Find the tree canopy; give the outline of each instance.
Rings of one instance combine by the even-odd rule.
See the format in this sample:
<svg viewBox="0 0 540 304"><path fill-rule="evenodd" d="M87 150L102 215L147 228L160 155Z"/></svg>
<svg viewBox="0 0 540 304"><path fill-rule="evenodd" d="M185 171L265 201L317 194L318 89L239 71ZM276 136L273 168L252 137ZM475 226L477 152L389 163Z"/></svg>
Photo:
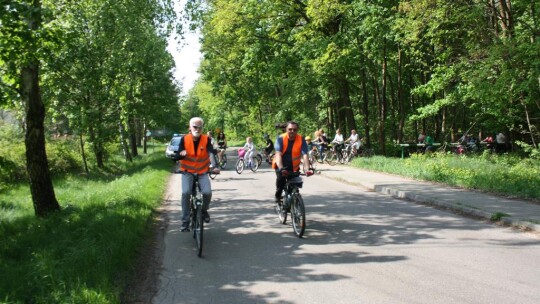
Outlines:
<svg viewBox="0 0 540 304"><path fill-rule="evenodd" d="M205 98L220 99L225 126L239 135L259 135L272 129L275 123L293 119L299 121L306 134L323 126L333 132L337 127L347 132L358 128L363 137L381 153L394 143L414 141L420 132L427 132L442 142L456 141L465 132L474 133L476 137L503 131L514 141L522 141L537 147L540 134L538 128L540 116L540 50L539 37L540 2L531 0L464 0L456 1L434 0L385 1L371 0L192 0L187 4L193 24L201 28L203 61L201 66L202 82L211 88L213 98L206 94L198 96L202 103ZM217 115L207 108L202 110L205 116Z"/></svg>

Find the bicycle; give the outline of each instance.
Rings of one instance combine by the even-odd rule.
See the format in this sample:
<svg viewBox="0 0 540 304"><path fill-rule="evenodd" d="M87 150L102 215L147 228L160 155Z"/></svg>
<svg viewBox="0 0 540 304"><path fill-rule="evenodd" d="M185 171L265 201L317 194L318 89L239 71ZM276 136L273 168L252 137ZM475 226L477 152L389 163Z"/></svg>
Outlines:
<svg viewBox="0 0 540 304"><path fill-rule="evenodd" d="M354 144L352 144L346 143L344 149L342 149L342 158L344 161L344 163L349 163L354 157L358 156L358 150L354 148Z"/></svg>
<svg viewBox="0 0 540 304"><path fill-rule="evenodd" d="M321 145L317 145L317 148L313 150L313 157L316 161L317 162L322 164L322 163L326 161L329 165L333 166L337 163L336 158L336 154L332 145L328 145L328 149L321 154L319 151L319 146Z"/></svg>
<svg viewBox="0 0 540 304"><path fill-rule="evenodd" d="M227 163L227 159L225 154L222 155L222 160L223 161L219 162L218 157L215 153L214 156L213 155L216 164L218 164L218 166L220 169L224 169L225 168ZM209 176L212 180L213 178L214 180L217 175L218 174L213 173L210 167Z"/></svg>
<svg viewBox="0 0 540 304"><path fill-rule="evenodd" d="M195 239L196 247L196 252L198 257L202 257L203 241L204 224L203 215L203 198L199 182L199 174L195 173L191 173L183 171L182 174L189 174L193 176L193 182L192 191L190 199L190 217L191 227L190 227L193 232L193 238Z"/></svg>
<svg viewBox="0 0 540 304"><path fill-rule="evenodd" d="M309 166L308 165L309 170L311 170L315 173L321 173L316 170L317 165L317 161L314 155L316 153L315 150L313 150L308 152L308 156ZM303 157L301 160L301 167L304 174L306 173L304 169L303 162Z"/></svg>
<svg viewBox="0 0 540 304"><path fill-rule="evenodd" d="M291 172L286 177L286 184L284 190L284 200L276 202L275 211L279 217L280 223L285 224L287 219L287 213L290 212L294 233L301 239L306 229L306 219L304 201L298 189L302 188L303 182L300 175L306 175L299 172Z"/></svg>
<svg viewBox="0 0 540 304"><path fill-rule="evenodd" d="M218 147L218 154L223 150L223 155L222 153L221 161L219 161L219 156L217 155L214 155L216 159L216 163L219 164L220 169L225 169L227 165L227 157L225 151L225 149L220 149Z"/></svg>
<svg viewBox="0 0 540 304"><path fill-rule="evenodd" d="M331 145L329 151L335 155L336 162L343 164L345 163L345 158L343 154L343 152L345 145L344 143L340 143L334 142L332 143L336 145ZM341 145L341 150L338 150L338 146L339 148Z"/></svg>
<svg viewBox="0 0 540 304"><path fill-rule="evenodd" d="M256 172L259 166L258 161L253 156L253 162L250 164L246 164L244 157L246 151L242 148L238 150L238 159L236 163L236 173L241 174L246 166L246 165L250 168L252 172Z"/></svg>
<svg viewBox="0 0 540 304"><path fill-rule="evenodd" d="M262 154L258 152L256 156L253 158L257 160L259 168L261 165L263 160L265 160L270 166L272 163L275 152L273 151L269 154L267 154L265 149L263 148L259 151L263 151Z"/></svg>

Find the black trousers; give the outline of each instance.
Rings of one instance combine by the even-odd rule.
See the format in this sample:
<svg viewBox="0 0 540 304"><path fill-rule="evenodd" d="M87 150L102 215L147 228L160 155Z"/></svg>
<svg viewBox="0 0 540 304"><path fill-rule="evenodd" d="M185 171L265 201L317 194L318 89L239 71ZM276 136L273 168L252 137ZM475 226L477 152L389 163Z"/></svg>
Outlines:
<svg viewBox="0 0 540 304"><path fill-rule="evenodd" d="M276 189L275 196L276 198L280 198L282 197L282 193L285 187L286 183L286 178L282 176L280 172L276 172Z"/></svg>

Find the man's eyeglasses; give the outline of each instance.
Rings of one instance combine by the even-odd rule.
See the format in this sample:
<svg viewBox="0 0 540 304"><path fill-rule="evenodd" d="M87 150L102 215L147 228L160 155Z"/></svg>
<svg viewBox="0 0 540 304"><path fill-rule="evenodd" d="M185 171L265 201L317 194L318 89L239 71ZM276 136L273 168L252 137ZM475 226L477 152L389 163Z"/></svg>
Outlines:
<svg viewBox="0 0 540 304"><path fill-rule="evenodd" d="M299 129L295 128L288 128L288 131L296 131Z"/></svg>
<svg viewBox="0 0 540 304"><path fill-rule="evenodd" d="M193 125L192 128L197 129L202 129L202 126L197 126Z"/></svg>

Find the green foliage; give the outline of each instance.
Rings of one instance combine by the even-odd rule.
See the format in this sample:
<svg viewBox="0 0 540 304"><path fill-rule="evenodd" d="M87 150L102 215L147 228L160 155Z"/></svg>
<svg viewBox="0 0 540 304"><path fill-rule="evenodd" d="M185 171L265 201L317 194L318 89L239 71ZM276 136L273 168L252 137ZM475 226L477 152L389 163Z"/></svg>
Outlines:
<svg viewBox="0 0 540 304"><path fill-rule="evenodd" d="M22 131L14 126L0 122L0 193L4 190L8 188L10 184L22 181L26 179L26 174L25 151Z"/></svg>
<svg viewBox="0 0 540 304"><path fill-rule="evenodd" d="M120 303L120 295L129 277L138 250L149 231L148 226L151 222L153 210L160 204L163 191L170 172L170 162L165 159L161 151L148 157L138 159L113 175L95 175L90 179L74 176L55 181L55 190L59 200L64 206L63 210L46 219L34 217L28 189L22 186L13 188L0 194L0 271L7 280L0 280L0 302L17 303Z"/></svg>
<svg viewBox="0 0 540 304"><path fill-rule="evenodd" d="M226 107L226 111L206 106L205 111L217 111L224 116L225 129L242 135L250 130L271 132L271 123L295 119L308 129L326 127L331 134L338 126L348 133L352 128L370 133L369 146L376 138L382 152L384 143L415 139L420 131L431 133L437 142L458 140L460 129L476 133L506 132L512 141L520 140L536 146L540 138L535 122L538 115L540 51L539 43L540 5L527 1L514 1L508 9L490 2L470 1L352 1L330 0L294 1L257 1L217 0L201 5L202 1L189 1L190 12L203 35L202 51L204 55L201 71L205 83L211 90L193 92L202 104L215 103ZM512 16L512 20L502 20L505 15Z"/></svg>
<svg viewBox="0 0 540 304"><path fill-rule="evenodd" d="M78 141L71 139L61 139L59 140L53 140L48 142L47 149L47 154L51 173L55 175L78 172L83 172L83 166L80 150L77 145Z"/></svg>
<svg viewBox="0 0 540 304"><path fill-rule="evenodd" d="M534 147L533 145L520 141L516 141L516 145L520 146L523 150L523 152L527 154L527 156L531 158L533 160L540 160L540 146Z"/></svg>
<svg viewBox="0 0 540 304"><path fill-rule="evenodd" d="M450 154L430 153L432 154L412 154L410 158L403 159L395 158L389 158L378 156L365 159L356 159L353 164L359 167L397 174L417 179L439 182L451 185L531 199L540 199L540 165L537 160L525 159L510 155L496 155L473 157L463 157Z"/></svg>

